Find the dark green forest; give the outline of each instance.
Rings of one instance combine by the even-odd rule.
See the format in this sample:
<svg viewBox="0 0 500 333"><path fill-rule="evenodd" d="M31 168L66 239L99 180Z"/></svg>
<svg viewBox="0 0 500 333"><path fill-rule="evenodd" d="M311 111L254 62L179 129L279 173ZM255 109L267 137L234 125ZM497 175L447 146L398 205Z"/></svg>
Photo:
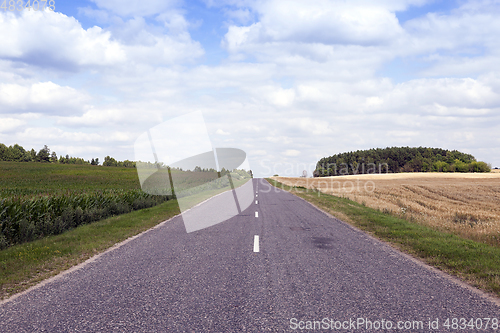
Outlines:
<svg viewBox="0 0 500 333"><path fill-rule="evenodd" d="M99 158L93 158L89 161L78 157L72 157L68 155L58 157L56 152L50 150L46 144L45 146L37 152L34 149L28 150L17 144L10 146L0 143L0 161L21 162L33 162L52 163L86 165L100 165ZM109 156L106 156L102 164L104 166L130 167L135 168L137 163L128 160L122 161L118 161Z"/></svg>
<svg viewBox="0 0 500 333"><path fill-rule="evenodd" d="M388 147L342 153L320 159L316 166L314 173L315 177L335 176L359 174L389 173L410 172L491 172L491 166L484 162L477 161L474 156L455 150L449 150L438 148L416 147Z"/></svg>

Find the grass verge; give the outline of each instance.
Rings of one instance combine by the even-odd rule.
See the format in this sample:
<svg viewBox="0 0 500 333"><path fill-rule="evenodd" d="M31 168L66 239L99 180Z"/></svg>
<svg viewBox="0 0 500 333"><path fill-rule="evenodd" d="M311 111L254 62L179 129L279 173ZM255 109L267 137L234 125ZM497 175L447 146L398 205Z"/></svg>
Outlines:
<svg viewBox="0 0 500 333"><path fill-rule="evenodd" d="M429 228L362 205L348 199L337 197L301 187L290 187L271 179L266 179L270 184L293 193L344 221L398 248L402 251L420 259L426 263L457 277L467 283L485 291L500 296L500 248L466 239L454 235Z"/></svg>
<svg viewBox="0 0 500 333"><path fill-rule="evenodd" d="M233 190L228 186L222 188L210 190L205 190L199 193L193 194L186 197L182 197L183 201L183 210L188 209L193 207L204 201L224 192ZM253 179L249 179L237 180L233 180L234 188L238 188L242 186Z"/></svg>
<svg viewBox="0 0 500 333"><path fill-rule="evenodd" d="M6 298L14 294L27 289L37 283L86 260L93 256L130 237L140 233L180 213L176 200L171 200L151 208L140 210L84 225L58 235L48 237L28 243L13 246L0 251L0 299Z"/></svg>

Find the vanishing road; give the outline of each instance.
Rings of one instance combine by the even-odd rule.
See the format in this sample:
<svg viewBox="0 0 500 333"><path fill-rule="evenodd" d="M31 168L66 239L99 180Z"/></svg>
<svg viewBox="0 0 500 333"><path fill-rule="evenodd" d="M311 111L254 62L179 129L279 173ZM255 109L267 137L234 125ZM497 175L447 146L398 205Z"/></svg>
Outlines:
<svg viewBox="0 0 500 333"><path fill-rule="evenodd" d="M187 234L181 216L177 217L74 270L0 305L0 332L294 332L299 331L392 332L499 332L500 307L494 301L471 289L460 285L440 273L430 269L342 222L328 216L304 201L286 192L273 189L264 179L253 179L252 204L238 215L208 228ZM191 210L202 219L208 212L216 210L226 192Z"/></svg>

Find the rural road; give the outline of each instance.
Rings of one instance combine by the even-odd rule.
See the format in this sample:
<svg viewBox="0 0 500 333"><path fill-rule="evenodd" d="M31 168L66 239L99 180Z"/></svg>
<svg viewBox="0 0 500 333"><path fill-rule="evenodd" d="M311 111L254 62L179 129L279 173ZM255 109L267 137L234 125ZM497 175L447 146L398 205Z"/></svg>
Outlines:
<svg viewBox="0 0 500 333"><path fill-rule="evenodd" d="M414 261L376 240L336 219L329 217L304 201L286 192L273 189L264 179L252 179L257 199L240 214L214 226L187 234L181 217L177 217L87 264L44 285L0 305L0 332L288 332L303 331L385 332L500 332L494 329L495 320L490 320L488 329L484 329L487 319L481 319L484 330L478 330L479 318L500 318L500 307L480 294L462 286ZM200 213L200 220L211 208L216 209L222 194L193 209L190 214ZM460 329L460 320L453 329L453 318L473 319L476 326ZM304 329L316 322L316 330ZM429 328L429 321L438 329ZM449 328L443 326L449 318Z"/></svg>

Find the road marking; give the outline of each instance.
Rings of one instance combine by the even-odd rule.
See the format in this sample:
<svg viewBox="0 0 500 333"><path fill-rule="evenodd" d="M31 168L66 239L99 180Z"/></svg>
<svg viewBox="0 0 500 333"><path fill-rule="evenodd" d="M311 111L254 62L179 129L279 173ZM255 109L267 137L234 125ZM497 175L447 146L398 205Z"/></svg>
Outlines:
<svg viewBox="0 0 500 333"><path fill-rule="evenodd" d="M254 236L254 241L253 252L258 252L260 251L259 244L259 236L257 235Z"/></svg>
<svg viewBox="0 0 500 333"><path fill-rule="evenodd" d="M256 210L255 215L255 217L258 218L258 212Z"/></svg>
<svg viewBox="0 0 500 333"><path fill-rule="evenodd" d="M257 199L255 202L256 206L258 203Z"/></svg>

